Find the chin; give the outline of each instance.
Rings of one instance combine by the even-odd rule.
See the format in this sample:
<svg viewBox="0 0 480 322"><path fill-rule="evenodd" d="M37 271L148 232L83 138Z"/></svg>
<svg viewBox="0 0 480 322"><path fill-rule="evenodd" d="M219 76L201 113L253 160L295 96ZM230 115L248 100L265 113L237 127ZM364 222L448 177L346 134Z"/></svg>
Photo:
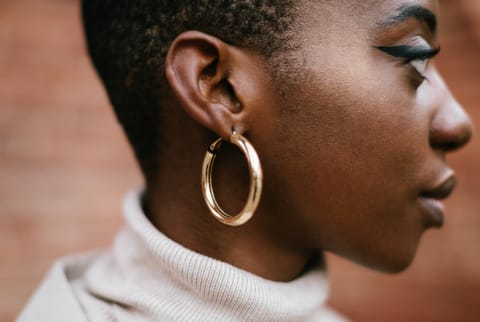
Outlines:
<svg viewBox="0 0 480 322"><path fill-rule="evenodd" d="M409 268L413 262L417 251L417 247L414 249L405 249L393 251L394 250L389 250L386 252L382 252L375 254L371 253L361 259L354 259L355 262L361 265L374 270L380 272L388 274L397 274L402 272Z"/></svg>
<svg viewBox="0 0 480 322"><path fill-rule="evenodd" d="M387 274L396 274L400 273L404 271L411 266L412 262L413 262L414 256L410 259L405 260L401 261L397 261L392 263L383 264L382 266L378 266L376 270Z"/></svg>
<svg viewBox="0 0 480 322"><path fill-rule="evenodd" d="M389 274L397 274L402 272L409 268L414 261L417 250L416 248L413 250L411 250L389 254L390 256L382 258L382 260L377 262L376 265L373 265L372 268L378 271Z"/></svg>

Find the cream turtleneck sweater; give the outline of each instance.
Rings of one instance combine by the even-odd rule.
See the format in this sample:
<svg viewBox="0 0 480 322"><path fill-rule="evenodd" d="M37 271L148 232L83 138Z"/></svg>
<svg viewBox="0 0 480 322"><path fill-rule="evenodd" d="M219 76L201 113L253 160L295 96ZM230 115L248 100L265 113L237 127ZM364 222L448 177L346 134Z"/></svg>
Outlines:
<svg viewBox="0 0 480 322"><path fill-rule="evenodd" d="M339 322L345 320L325 306L328 290L326 275L321 267L314 268L297 279L287 283L269 281L225 263L194 252L174 242L158 231L145 216L140 205L141 191L136 189L128 195L124 204L126 226L118 235L111 250L105 252L66 258L56 263L17 321L22 322L39 321L58 322L148 321L320 321Z"/></svg>

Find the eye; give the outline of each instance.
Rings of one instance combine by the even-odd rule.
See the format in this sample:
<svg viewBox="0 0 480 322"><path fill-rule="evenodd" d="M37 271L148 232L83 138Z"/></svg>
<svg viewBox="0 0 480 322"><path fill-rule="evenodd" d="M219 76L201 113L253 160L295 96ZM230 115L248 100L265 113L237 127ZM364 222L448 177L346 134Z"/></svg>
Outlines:
<svg viewBox="0 0 480 322"><path fill-rule="evenodd" d="M385 46L374 47L396 58L401 58L405 64L409 64L418 74L422 79L426 79L424 75L428 66L429 60L439 54L440 50L439 47L434 49L427 45L422 45L414 46L403 45L399 46L395 46L383 47Z"/></svg>
<svg viewBox="0 0 480 322"><path fill-rule="evenodd" d="M410 63L416 70L420 75L424 75L426 71L428 64L429 59L425 58L418 58L420 59L415 59L410 61Z"/></svg>
<svg viewBox="0 0 480 322"><path fill-rule="evenodd" d="M410 64L423 79L426 79L425 75L428 65L429 60L439 54L440 48L433 49L429 47L422 49L418 48L418 49L412 48L408 54L403 57L407 59L406 63Z"/></svg>

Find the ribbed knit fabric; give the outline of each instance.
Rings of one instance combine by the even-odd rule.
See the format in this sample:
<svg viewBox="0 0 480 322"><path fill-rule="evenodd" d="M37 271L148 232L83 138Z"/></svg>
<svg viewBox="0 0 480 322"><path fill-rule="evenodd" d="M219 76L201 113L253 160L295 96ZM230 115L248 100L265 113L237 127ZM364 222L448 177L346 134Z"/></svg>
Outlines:
<svg viewBox="0 0 480 322"><path fill-rule="evenodd" d="M258 321L346 321L335 313L325 307L328 285L325 273L321 267L314 268L296 280L286 283L269 281L225 263L191 251L171 240L157 230L146 217L140 205L141 191L136 189L128 195L124 204L126 228L119 233L112 250L98 255L85 257L71 258L56 265L56 273L51 273L25 313L20 321L35 321L27 317L38 316L36 312L47 306L55 306L44 302L47 296L55 291L50 284L58 284L53 277L62 282L67 279L73 290L71 298L76 298L88 321L98 322L109 321ZM63 296L56 294L57 299ZM67 316L69 312L61 312Z"/></svg>

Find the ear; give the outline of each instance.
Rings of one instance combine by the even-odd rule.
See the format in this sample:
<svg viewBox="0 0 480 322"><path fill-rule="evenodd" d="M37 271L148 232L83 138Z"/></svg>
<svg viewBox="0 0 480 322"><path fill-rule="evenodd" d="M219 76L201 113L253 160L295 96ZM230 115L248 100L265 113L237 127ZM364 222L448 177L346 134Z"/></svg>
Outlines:
<svg viewBox="0 0 480 322"><path fill-rule="evenodd" d="M205 127L215 132L225 140L229 140L233 130L240 134L246 131L248 127L248 116L251 111L248 97L252 94L251 90L254 86L254 74L249 76L249 70L255 70L248 67L252 65L252 53L230 45L213 36L196 31L188 31L181 34L173 41L166 58L166 77L173 92L183 108L191 117Z"/></svg>

